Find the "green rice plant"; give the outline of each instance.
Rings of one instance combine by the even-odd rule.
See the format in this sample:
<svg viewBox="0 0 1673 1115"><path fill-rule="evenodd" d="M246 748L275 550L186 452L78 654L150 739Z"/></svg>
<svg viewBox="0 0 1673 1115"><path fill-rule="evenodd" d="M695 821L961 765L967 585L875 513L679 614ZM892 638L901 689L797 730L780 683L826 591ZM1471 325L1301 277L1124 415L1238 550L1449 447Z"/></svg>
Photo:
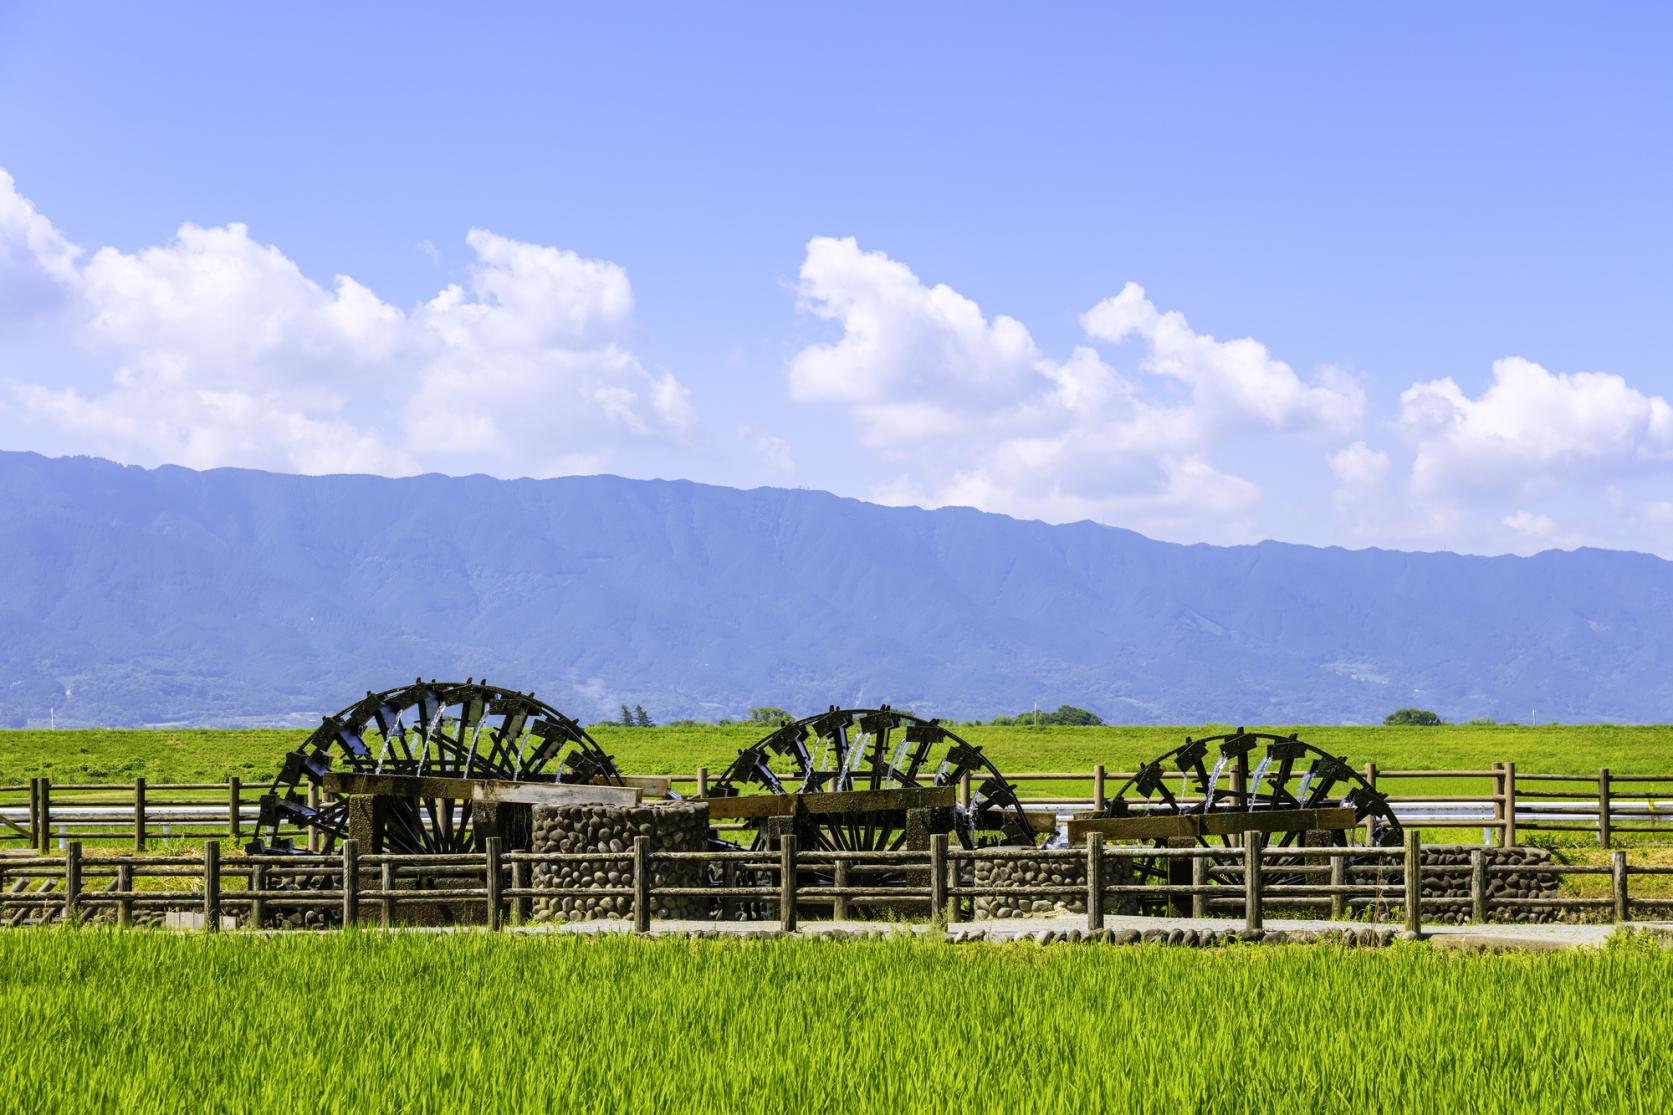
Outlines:
<svg viewBox="0 0 1673 1115"><path fill-rule="evenodd" d="M193 935L85 930L0 931L0 1109L20 1111L386 1111L883 1112L1186 1111L1411 1112L1664 1110L1673 1082L1665 999L1673 958L1651 942L1559 954L1473 955L1414 945L1367 952L1322 946L1252 946L1203 951L1159 947L954 945L899 937L876 941L706 940L365 932L318 936Z"/></svg>

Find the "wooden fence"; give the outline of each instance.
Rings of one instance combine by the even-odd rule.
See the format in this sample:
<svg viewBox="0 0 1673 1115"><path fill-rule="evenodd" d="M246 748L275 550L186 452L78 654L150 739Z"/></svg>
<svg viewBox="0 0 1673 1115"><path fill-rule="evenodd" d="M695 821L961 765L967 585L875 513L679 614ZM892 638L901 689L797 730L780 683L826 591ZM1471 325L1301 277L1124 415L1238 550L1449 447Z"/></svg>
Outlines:
<svg viewBox="0 0 1673 1115"><path fill-rule="evenodd" d="M1407 827L1480 831L1485 842L1515 847L1524 831L1594 833L1600 847L1611 848L1617 835L1673 833L1673 775L1617 775L1605 768L1587 775L1518 772L1515 762L1501 762L1483 770L1381 770L1367 763L1361 775L1385 794ZM31 847L43 854L72 840L130 844L137 852L168 839L243 841L253 835L265 784L247 785L240 782L148 784L144 778L128 783L54 785L49 778L37 778L24 785L0 786L0 847ZM1008 773L1032 811L1063 814L1090 808L1132 776L1097 766L1085 771ZM693 774L667 776L683 792L707 793L709 772L701 767ZM283 833L305 843L313 837L308 829Z"/></svg>
<svg viewBox="0 0 1673 1115"><path fill-rule="evenodd" d="M206 932L223 928L223 917L243 913L245 925L265 928L274 909L329 907L340 924L402 924L402 904L464 904L477 909L487 930L529 921L534 900L627 898L635 930L648 932L657 898L700 897L776 910L780 929L795 930L801 910L827 908L838 919L855 903L898 904L942 912L950 923L973 916L966 899L1069 899L1084 901L1088 929L1102 929L1110 901L1135 896L1175 901L1197 918L1241 911L1246 928L1261 929L1266 909L1304 910L1332 918L1399 910L1405 929L1420 933L1426 911L1460 912L1481 923L1500 913L1531 907L1604 912L1620 923L1649 911L1673 910L1673 898L1634 897L1628 888L1632 876L1673 875L1673 867L1631 862L1617 849L1607 865L1542 865L1540 870L1558 875L1608 875L1609 895L1524 898L1495 897L1490 891L1493 875L1523 870L1519 865L1493 863L1479 846L1463 866L1422 865L1420 833L1411 829L1399 848L1269 848L1251 831L1240 848L1151 848L1106 846L1097 833L1082 848L965 850L936 835L927 851L867 852L800 852L792 835L770 851L652 852L650 837L638 837L628 852L506 853L493 837L482 852L439 855L361 854L353 839L337 854L222 857L219 841L208 841L198 856L88 855L79 841L69 841L63 856L0 857L0 924L74 922L110 909L119 925L132 925L137 909L158 909L196 916ZM1086 875L1081 884L979 885L977 863L1015 859L1072 865ZM1105 867L1125 857L1153 862L1159 857L1190 862L1189 883L1112 885ZM619 886L532 887L533 866L570 862L615 868ZM682 863L709 878L745 879L743 885L657 885L655 866ZM1449 874L1468 874L1467 897L1426 897L1421 887ZM145 880L187 881L191 890L148 888ZM1370 864L1375 881L1349 881L1348 860L1360 876ZM866 885L865 875L890 874L889 885Z"/></svg>

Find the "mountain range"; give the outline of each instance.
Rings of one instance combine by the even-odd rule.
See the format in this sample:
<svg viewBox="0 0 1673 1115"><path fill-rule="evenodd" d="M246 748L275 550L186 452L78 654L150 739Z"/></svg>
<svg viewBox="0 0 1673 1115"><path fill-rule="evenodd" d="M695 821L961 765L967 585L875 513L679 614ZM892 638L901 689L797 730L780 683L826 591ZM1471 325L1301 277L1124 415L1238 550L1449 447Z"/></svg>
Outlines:
<svg viewBox="0 0 1673 1115"><path fill-rule="evenodd" d="M1452 719L1673 722L1673 564L1650 555L1593 550L1493 557L1261 544L1226 547L1170 544L1090 521L1056 526L970 510L885 507L809 490L739 490L687 482L597 476L536 480L453 477L294 476L233 469L138 468L99 460L1 452L0 466L0 726L245 725L311 722L364 694L420 677L477 678L536 694L584 721L613 716L621 703L642 704L656 719L733 717L760 703L802 712L886 702L924 714L965 719L1073 702L1118 723L1374 723L1395 707L1419 705Z"/></svg>

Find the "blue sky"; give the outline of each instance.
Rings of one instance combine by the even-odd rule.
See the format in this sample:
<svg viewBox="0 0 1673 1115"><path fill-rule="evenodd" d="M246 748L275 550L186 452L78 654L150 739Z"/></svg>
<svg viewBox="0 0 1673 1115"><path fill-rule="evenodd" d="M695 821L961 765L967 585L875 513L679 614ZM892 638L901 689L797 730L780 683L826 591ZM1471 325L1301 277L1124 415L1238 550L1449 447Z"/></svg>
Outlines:
<svg viewBox="0 0 1673 1115"><path fill-rule="evenodd" d="M1095 519L1186 542L1292 541L1500 553L1589 544L1673 553L1673 379L1665 322L1673 305L1673 84L1664 61L1670 21L1658 8L1196 6L1163 14L1134 7L791 6L431 9L0 5L0 449L295 471L593 472L810 487L898 503L961 503L1046 520Z"/></svg>

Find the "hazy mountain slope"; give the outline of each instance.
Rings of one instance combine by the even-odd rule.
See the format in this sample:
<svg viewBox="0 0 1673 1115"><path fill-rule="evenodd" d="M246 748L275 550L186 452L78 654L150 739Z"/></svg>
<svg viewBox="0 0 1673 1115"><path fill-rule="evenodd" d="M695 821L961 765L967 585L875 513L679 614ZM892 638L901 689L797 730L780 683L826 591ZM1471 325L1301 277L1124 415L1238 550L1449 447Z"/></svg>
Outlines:
<svg viewBox="0 0 1673 1115"><path fill-rule="evenodd" d="M538 481L450 478L293 477L245 471L125 468L103 461L0 452L0 725L39 721L56 704L61 723L225 723L335 710L363 691L419 676L477 676L537 693L584 718L640 701L659 718L737 713L753 702L811 711L833 701L889 702L940 715L985 714L1071 700L1117 720L1145 722L1370 720L1412 702L1457 718L1673 720L1673 564L1645 555L1592 551L1509 558L1319 549L1268 543L1247 547L1176 546L1094 524L1051 526L968 511L883 508L819 493L593 477Z"/></svg>

